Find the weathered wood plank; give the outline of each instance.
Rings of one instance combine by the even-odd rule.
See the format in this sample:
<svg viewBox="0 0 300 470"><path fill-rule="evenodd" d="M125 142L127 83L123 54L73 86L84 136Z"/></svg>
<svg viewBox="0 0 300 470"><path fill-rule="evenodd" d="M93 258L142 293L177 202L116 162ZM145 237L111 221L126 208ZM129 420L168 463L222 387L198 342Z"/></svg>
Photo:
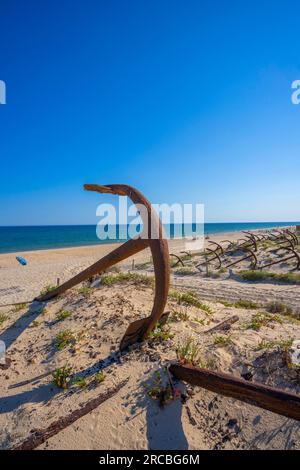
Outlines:
<svg viewBox="0 0 300 470"><path fill-rule="evenodd" d="M99 395L99 396L84 403L77 409L73 411L68 415L60 418L52 423L46 429L37 429L21 443L13 446L11 450L32 450L34 449L56 434L96 408L101 404L113 396L127 384L129 379L126 379L114 387L109 389L104 393Z"/></svg>
<svg viewBox="0 0 300 470"><path fill-rule="evenodd" d="M275 388L260 384L251 382L226 374L198 368L188 365L182 365L177 363L170 366L170 372L177 378L194 385L202 387L206 389L224 396L235 398L239 400L253 405L296 420L300 420L300 396Z"/></svg>

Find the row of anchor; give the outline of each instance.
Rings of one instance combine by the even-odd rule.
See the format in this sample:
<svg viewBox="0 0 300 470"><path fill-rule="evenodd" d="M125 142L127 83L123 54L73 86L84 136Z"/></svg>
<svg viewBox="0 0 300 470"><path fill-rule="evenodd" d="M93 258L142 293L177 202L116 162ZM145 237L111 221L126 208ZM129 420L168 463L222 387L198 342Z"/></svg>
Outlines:
<svg viewBox="0 0 300 470"><path fill-rule="evenodd" d="M225 268L226 269L248 260L251 262L251 269L258 269L262 270L269 267L277 264L294 260L295 264L294 270L300 270L300 256L297 250L299 243L299 238L296 233L289 229L277 230L277 229L270 232L259 234L247 231L243 231L244 237L239 239L235 242L228 240L223 240L219 243L208 240L208 246L203 252L197 253L192 253L185 251L180 251L185 256L180 256L173 253L169 255L176 260L173 265L173 267L180 265L185 267L185 261L193 256L202 256L204 260L194 266L201 271L202 267L214 264L217 269ZM260 244L266 245L270 241L273 246L263 254L277 254L278 256L275 260L260 265L258 258L258 253ZM236 260L228 264L227 256L237 256L241 252L241 256Z"/></svg>

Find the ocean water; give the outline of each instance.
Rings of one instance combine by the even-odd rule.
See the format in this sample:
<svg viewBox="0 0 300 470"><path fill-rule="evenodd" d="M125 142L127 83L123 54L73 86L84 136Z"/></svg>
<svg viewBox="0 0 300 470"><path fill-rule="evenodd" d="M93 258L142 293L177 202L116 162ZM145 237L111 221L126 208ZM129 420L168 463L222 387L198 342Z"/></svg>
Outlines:
<svg viewBox="0 0 300 470"><path fill-rule="evenodd" d="M91 245L118 242L123 242L126 238L119 239L120 227L116 227L117 234L115 239L103 240L98 239L96 233L96 226L92 225L60 226L35 226L13 227L0 227L0 253L22 252L26 251L69 247ZM250 222L248 223L204 223L204 230L205 235L222 233L245 230L249 230L269 228L281 226L300 225L300 222ZM203 227L195 227L190 226L185 229L185 235L188 236L192 234L192 230L197 230L197 234L201 234ZM178 228L171 224L170 229L170 238L178 237ZM167 232L169 227L166 227Z"/></svg>

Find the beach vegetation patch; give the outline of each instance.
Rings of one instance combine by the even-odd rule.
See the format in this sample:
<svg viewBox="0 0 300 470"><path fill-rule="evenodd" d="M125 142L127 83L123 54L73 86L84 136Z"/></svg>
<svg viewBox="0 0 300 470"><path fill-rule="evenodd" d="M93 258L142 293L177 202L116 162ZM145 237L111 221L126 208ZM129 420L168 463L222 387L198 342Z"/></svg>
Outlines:
<svg viewBox="0 0 300 470"><path fill-rule="evenodd" d="M157 323L154 329L149 333L148 338L153 342L163 342L168 340L174 337L174 333L171 333L170 329L167 325L163 325L159 323Z"/></svg>
<svg viewBox="0 0 300 470"><path fill-rule="evenodd" d="M162 407L175 398L171 384L169 380L164 381L162 375L160 371L155 371L152 377L149 385L144 385L147 391L147 395L154 400L158 401L160 406Z"/></svg>
<svg viewBox="0 0 300 470"><path fill-rule="evenodd" d="M254 314L249 322L245 323L244 328L247 329L251 329L257 331L259 331L262 327L267 326L272 322L276 322L282 324L282 319L280 316L272 314L264 313L259 313L261 312Z"/></svg>
<svg viewBox="0 0 300 470"><path fill-rule="evenodd" d="M88 297L91 293L92 292L92 288L87 286L84 286L78 289L78 293L84 296L84 297Z"/></svg>
<svg viewBox="0 0 300 470"><path fill-rule="evenodd" d="M58 350L62 350L63 349L69 345L73 344L73 346L76 342L76 338L74 334L73 334L71 330L67 329L67 330L60 331L56 336L55 340L55 344Z"/></svg>
<svg viewBox="0 0 300 470"><path fill-rule="evenodd" d="M65 310L63 310L59 311L56 315L56 320L57 322L62 321L70 317L73 314L69 311Z"/></svg>
<svg viewBox="0 0 300 470"><path fill-rule="evenodd" d="M281 349L286 350L291 346L294 340L294 338L291 338L287 339L283 339L270 341L262 340L260 343L257 348L258 350L265 349L267 350L272 349L277 347Z"/></svg>
<svg viewBox="0 0 300 470"><path fill-rule="evenodd" d="M258 309L259 307L260 306L256 303L250 300L242 300L242 299L234 303L234 307L238 308L249 309Z"/></svg>
<svg viewBox="0 0 300 470"><path fill-rule="evenodd" d="M279 313L285 315L290 315L293 313L292 309L282 302L274 301L275 302L270 302L267 306L266 310L271 313Z"/></svg>
<svg viewBox="0 0 300 470"><path fill-rule="evenodd" d="M19 304L14 306L13 313L16 313L26 308L27 306L27 304L25 303L21 303Z"/></svg>
<svg viewBox="0 0 300 470"><path fill-rule="evenodd" d="M45 286L42 290L41 289L40 296L43 296L49 293L57 288L57 286L53 285L49 285Z"/></svg>
<svg viewBox="0 0 300 470"><path fill-rule="evenodd" d="M181 343L179 343L176 349L177 358L181 363L186 364L196 365L199 361L200 348L198 343L196 342L194 338L190 336L190 337L185 338Z"/></svg>
<svg viewBox="0 0 300 470"><path fill-rule="evenodd" d="M178 309L180 310L174 310L172 313L170 320L171 322L188 321L190 317L186 309L182 308Z"/></svg>
<svg viewBox="0 0 300 470"><path fill-rule="evenodd" d="M230 346L228 345L232 344L232 340L231 340L230 336L216 335L213 340L215 345L223 347Z"/></svg>
<svg viewBox="0 0 300 470"><path fill-rule="evenodd" d="M72 381L72 385L74 385L82 389L87 387L87 381L84 377L80 376L77 377Z"/></svg>
<svg viewBox="0 0 300 470"><path fill-rule="evenodd" d="M175 290L173 290L169 292L169 298L178 302L178 304L184 304L193 306L200 309L208 314L212 314L213 312L211 308L200 300L195 293L191 292L182 292Z"/></svg>
<svg viewBox="0 0 300 470"><path fill-rule="evenodd" d="M2 325L7 319L8 321L9 316L5 313L0 313L0 325Z"/></svg>
<svg viewBox="0 0 300 470"><path fill-rule="evenodd" d="M67 389L69 386L71 382L72 368L67 365L64 366L53 371L52 374L53 379L52 381L56 386L63 389Z"/></svg>
<svg viewBox="0 0 300 470"><path fill-rule="evenodd" d="M97 384L99 384L103 382L105 380L106 376L105 372L101 370L102 371L97 372L94 376L94 379Z"/></svg>
<svg viewBox="0 0 300 470"><path fill-rule="evenodd" d="M223 267L219 269L218 272L219 274L223 274L227 272L228 272L227 268Z"/></svg>
<svg viewBox="0 0 300 470"><path fill-rule="evenodd" d="M275 273L264 271L247 270L249 271L242 271L239 273L243 280L260 282L265 281L274 281L283 283L296 284L300 284L300 273Z"/></svg>
<svg viewBox="0 0 300 470"><path fill-rule="evenodd" d="M147 286L153 286L154 284L154 277L152 276L148 276L144 274L128 272L120 272L122 273L114 274L106 274L101 277L101 284L106 286L110 286L117 283L129 282L133 282L135 284L141 284Z"/></svg>
<svg viewBox="0 0 300 470"><path fill-rule="evenodd" d="M180 267L175 270L175 274L184 276L191 275L195 274L195 271L190 267Z"/></svg>

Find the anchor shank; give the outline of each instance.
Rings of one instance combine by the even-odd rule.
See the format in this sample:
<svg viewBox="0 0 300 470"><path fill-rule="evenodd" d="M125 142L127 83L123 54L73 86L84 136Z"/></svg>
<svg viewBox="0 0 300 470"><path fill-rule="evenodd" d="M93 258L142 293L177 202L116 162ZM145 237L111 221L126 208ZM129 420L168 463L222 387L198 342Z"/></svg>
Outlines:
<svg viewBox="0 0 300 470"><path fill-rule="evenodd" d="M36 298L36 300L41 301L45 301L55 297L61 294L67 290L82 282L96 274L101 272L131 256L145 249L149 245L149 241L145 239L131 239L117 248L95 263L84 270L55 289L48 293L42 296Z"/></svg>

